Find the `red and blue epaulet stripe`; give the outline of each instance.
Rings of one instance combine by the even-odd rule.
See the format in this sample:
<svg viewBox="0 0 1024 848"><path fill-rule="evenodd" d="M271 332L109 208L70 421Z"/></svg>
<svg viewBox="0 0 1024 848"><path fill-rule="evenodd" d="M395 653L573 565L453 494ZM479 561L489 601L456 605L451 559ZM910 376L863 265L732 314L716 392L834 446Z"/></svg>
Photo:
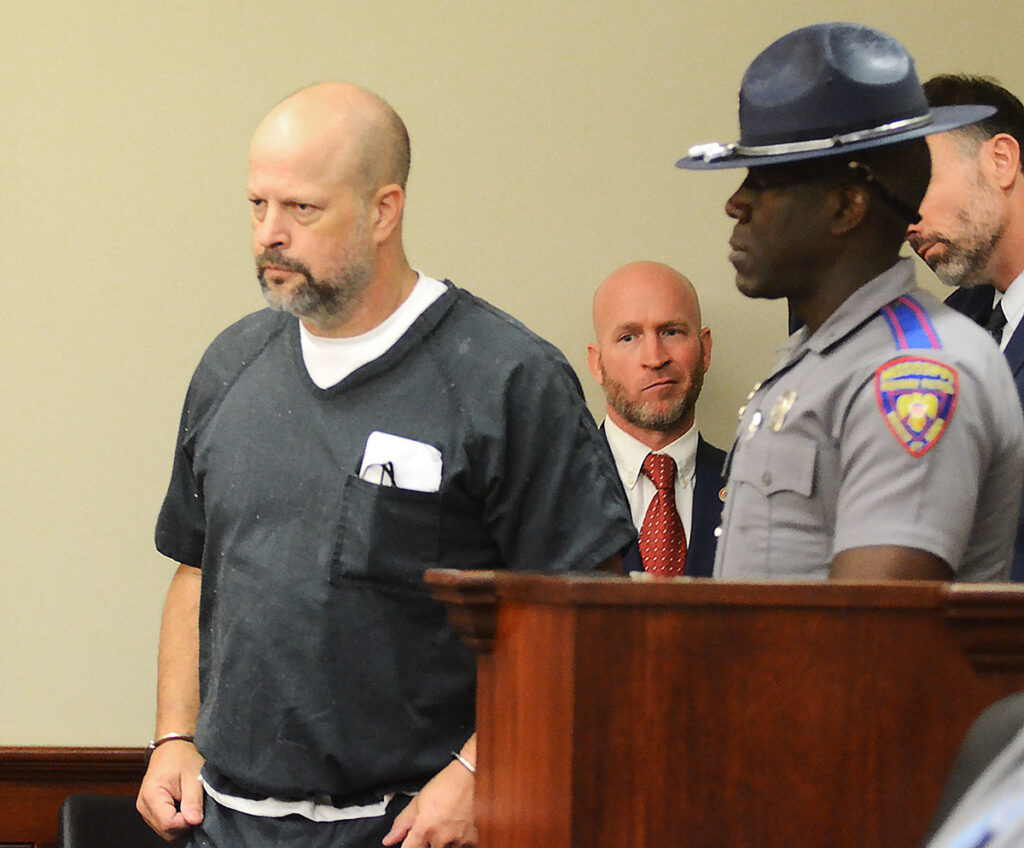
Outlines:
<svg viewBox="0 0 1024 848"><path fill-rule="evenodd" d="M880 310L887 322L898 350L915 349L943 349L932 321L920 304L912 297L904 295L889 303Z"/></svg>

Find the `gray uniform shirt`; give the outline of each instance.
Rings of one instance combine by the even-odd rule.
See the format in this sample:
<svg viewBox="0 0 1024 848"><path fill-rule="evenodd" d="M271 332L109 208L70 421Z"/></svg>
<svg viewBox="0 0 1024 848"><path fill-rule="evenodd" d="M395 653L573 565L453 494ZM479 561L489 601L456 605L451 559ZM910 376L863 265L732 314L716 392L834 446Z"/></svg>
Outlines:
<svg viewBox="0 0 1024 848"><path fill-rule="evenodd" d="M1006 402L1016 391L1004 358L985 331L915 286L910 259L905 259L852 294L812 336L802 329L791 338L775 371L750 394L727 466L728 486L714 575L728 579L826 579L835 554L862 546L891 545L921 549L941 557L961 580L999 580L1007 577L1017 517L1024 464L1024 425L1019 404Z"/></svg>

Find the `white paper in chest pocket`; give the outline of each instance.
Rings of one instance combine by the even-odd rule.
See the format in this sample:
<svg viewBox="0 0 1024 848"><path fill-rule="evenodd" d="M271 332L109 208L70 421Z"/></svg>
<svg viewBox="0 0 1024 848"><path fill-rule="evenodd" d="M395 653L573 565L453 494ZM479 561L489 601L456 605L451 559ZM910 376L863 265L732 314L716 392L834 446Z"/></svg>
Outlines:
<svg viewBox="0 0 1024 848"><path fill-rule="evenodd" d="M437 492L440 487L442 472L442 453L433 445L375 430L367 438L360 470L360 478L369 482L422 492Z"/></svg>

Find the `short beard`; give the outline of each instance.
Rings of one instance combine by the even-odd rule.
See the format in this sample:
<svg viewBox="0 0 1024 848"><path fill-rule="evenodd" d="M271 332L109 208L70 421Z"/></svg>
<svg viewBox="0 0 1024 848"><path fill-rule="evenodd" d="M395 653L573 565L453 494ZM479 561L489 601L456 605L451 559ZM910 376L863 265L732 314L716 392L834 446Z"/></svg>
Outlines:
<svg viewBox="0 0 1024 848"><path fill-rule="evenodd" d="M685 393L671 406L661 411L652 408L653 403L630 400L625 386L607 376L602 362L601 369L604 390L608 405L628 422L641 429L664 433L673 431L693 415L696 403L702 389L705 372L703 365L703 346L701 345L700 357L690 375L690 383Z"/></svg>
<svg viewBox="0 0 1024 848"><path fill-rule="evenodd" d="M960 219L965 226L964 239L959 245L944 237L940 237L935 240L947 247L946 255L933 264L928 263L941 282L950 287L971 287L987 283L989 281L985 273L994 250L1003 234L1002 226L994 232L982 233L980 227L962 213Z"/></svg>
<svg viewBox="0 0 1024 848"><path fill-rule="evenodd" d="M929 265L941 282L950 287L971 287L991 282L986 273L993 253L1005 232L1005 222L1000 219L997 205L999 198L996 192L978 175L967 205L959 211L957 218L960 229L956 239L941 233L932 234L932 240L946 246L945 255Z"/></svg>
<svg viewBox="0 0 1024 848"><path fill-rule="evenodd" d="M263 295L271 307L306 320L317 326L332 327L343 325L348 319L373 276L374 268L373 256L360 239L359 248L348 251L337 271L323 279L315 278L305 263L285 256L275 248L267 249L256 258L257 274ZM275 286L266 280L267 266L275 266L300 274L305 280L287 292L279 292Z"/></svg>

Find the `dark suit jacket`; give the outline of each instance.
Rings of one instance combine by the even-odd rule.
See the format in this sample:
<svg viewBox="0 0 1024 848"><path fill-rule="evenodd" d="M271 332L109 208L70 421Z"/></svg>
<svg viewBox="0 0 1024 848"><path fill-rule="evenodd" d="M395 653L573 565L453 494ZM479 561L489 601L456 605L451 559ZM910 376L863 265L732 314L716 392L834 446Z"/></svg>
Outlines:
<svg viewBox="0 0 1024 848"><path fill-rule="evenodd" d="M944 301L948 305L982 325L986 322L991 311L994 289L989 285L957 289ZM1024 320L1017 327L1004 352L1014 378L1020 402L1024 407ZM1011 572L1011 579L1024 582L1024 510L1018 524L1013 562Z"/></svg>
<svg viewBox="0 0 1024 848"><path fill-rule="evenodd" d="M719 525L723 504L720 494L725 484L722 474L726 453L706 442L703 437L698 436L691 531L687 540L687 552L685 570L686 576L703 577L712 577L717 539L713 532ZM634 543L623 552L624 572L642 571L643 567L638 545ZM601 434L606 433L602 423Z"/></svg>

